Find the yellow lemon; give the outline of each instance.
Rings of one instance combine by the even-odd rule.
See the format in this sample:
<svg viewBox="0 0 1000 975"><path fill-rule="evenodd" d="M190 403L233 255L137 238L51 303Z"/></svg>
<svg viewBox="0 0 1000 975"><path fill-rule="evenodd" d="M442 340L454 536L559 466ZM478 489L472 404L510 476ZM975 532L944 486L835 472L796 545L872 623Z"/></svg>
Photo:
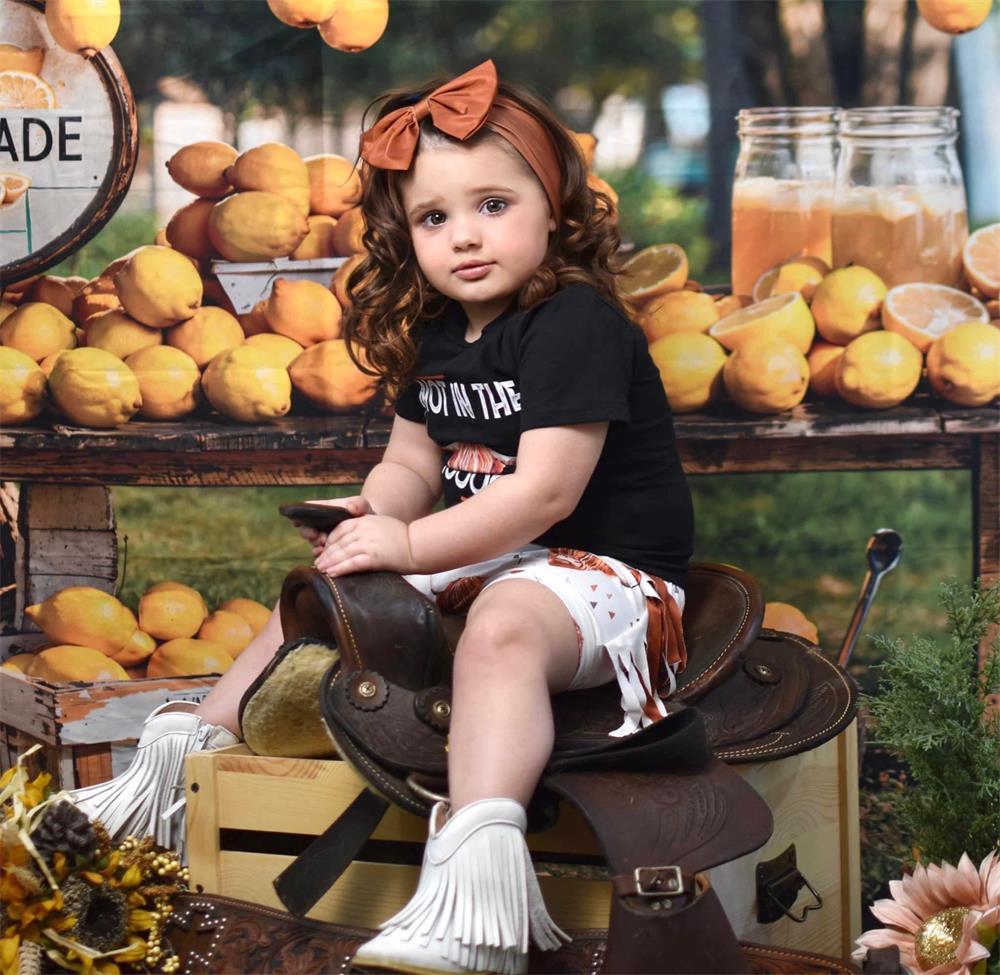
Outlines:
<svg viewBox="0 0 1000 975"><path fill-rule="evenodd" d="M241 615L230 611L219 609L207 617L202 624L198 633L198 638L213 642L221 646L235 659L253 639L254 633L248 621Z"/></svg>
<svg viewBox="0 0 1000 975"><path fill-rule="evenodd" d="M20 70L2 70L0 74L0 109L53 109L57 107L56 95L52 87L38 75ZM9 204L20 197L21 193L12 194L7 184L7 178L5 174L0 180L4 183L4 202Z"/></svg>
<svg viewBox="0 0 1000 975"><path fill-rule="evenodd" d="M348 258L335 272L331 281L331 289L343 309L347 309L352 304L348 286L350 277L354 271L365 259L365 254L355 254Z"/></svg>
<svg viewBox="0 0 1000 975"><path fill-rule="evenodd" d="M219 353L241 345L246 337L238 320L223 308L215 306L203 306L189 319L167 330L166 337L167 344L188 354L200 368L204 367Z"/></svg>
<svg viewBox="0 0 1000 975"><path fill-rule="evenodd" d="M47 382L44 371L33 358L14 348L0 347L0 425L10 426L28 422L41 414L45 405Z"/></svg>
<svg viewBox="0 0 1000 975"><path fill-rule="evenodd" d="M331 17L319 25L319 31L325 43L338 50L350 53L360 52L372 46L382 35L388 23L389 13L388 0L339 0Z"/></svg>
<svg viewBox="0 0 1000 975"><path fill-rule="evenodd" d="M889 290L882 305L881 318L884 329L904 335L920 352L927 352L934 341L958 324L970 321L989 322L989 314L982 302L966 292L940 284L913 282L899 285Z"/></svg>
<svg viewBox="0 0 1000 975"><path fill-rule="evenodd" d="M362 186L360 174L352 162L341 156L333 154L321 154L308 157L304 160L308 170L310 186L310 213L338 218L349 209L360 204Z"/></svg>
<svg viewBox="0 0 1000 975"><path fill-rule="evenodd" d="M61 643L77 644L94 648L109 656L117 653L129 640L137 628L136 618L130 609L112 595L92 587L75 586L62 589L42 602L25 608L25 614L50 638Z"/></svg>
<svg viewBox="0 0 1000 975"><path fill-rule="evenodd" d="M284 197L275 193L259 191L249 191L234 194L218 202L212 210L209 223L209 234L213 245L220 254L229 261L242 262L264 261L290 255L309 232L308 222L300 207Z"/></svg>
<svg viewBox="0 0 1000 975"><path fill-rule="evenodd" d="M816 625L799 609L793 605L782 602L766 602L764 611L763 626L767 628L798 635L814 644L818 644L819 633Z"/></svg>
<svg viewBox="0 0 1000 975"><path fill-rule="evenodd" d="M807 355L810 372L809 389L817 395L825 397L836 395L836 364L846 347L829 343L821 340L814 343Z"/></svg>
<svg viewBox="0 0 1000 975"><path fill-rule="evenodd" d="M920 13L931 26L940 31L952 34L960 34L979 27L989 15L993 0L917 0L917 6Z"/></svg>
<svg viewBox="0 0 1000 975"><path fill-rule="evenodd" d="M304 161L294 149L281 143L269 142L252 148L240 154L226 172L226 177L237 191L262 191L278 195L293 204L303 218L309 214L310 184L308 169Z"/></svg>
<svg viewBox="0 0 1000 975"><path fill-rule="evenodd" d="M34 655L34 659L26 671L26 675L32 678L52 682L84 681L88 682L128 680L129 676L121 665L98 650L88 646L63 643L43 650Z"/></svg>
<svg viewBox="0 0 1000 975"><path fill-rule="evenodd" d="M47 381L51 376L51 374L56 362L65 350L62 350L44 358L39 365L45 375Z"/></svg>
<svg viewBox="0 0 1000 975"><path fill-rule="evenodd" d="M967 322L955 326L932 345L927 357L927 374L932 387L937 394L952 402L965 406L979 406L987 404L1000 393L1000 329L992 325L979 322Z"/></svg>
<svg viewBox="0 0 1000 975"><path fill-rule="evenodd" d="M41 47L23 48L12 44L2 43L0 47L0 71L11 70L23 71L37 75L41 74L45 53L45 49Z"/></svg>
<svg viewBox="0 0 1000 975"><path fill-rule="evenodd" d="M171 178L180 186L199 197L213 199L224 197L232 191L232 187L225 175L226 170L233 164L239 154L235 148L223 142L209 140L191 143L177 151L165 164Z"/></svg>
<svg viewBox="0 0 1000 975"><path fill-rule="evenodd" d="M112 42L119 28L121 14L119 0L47 0L45 7L46 23L56 42L66 50L87 58L92 57Z"/></svg>
<svg viewBox="0 0 1000 975"><path fill-rule="evenodd" d="M163 581L150 585L146 590L144 594L154 593L166 590L181 590L200 601L204 611L202 616L207 616L208 612L207 604L205 602L199 591L193 587L175 580L163 580Z"/></svg>
<svg viewBox="0 0 1000 975"><path fill-rule="evenodd" d="M20 306L0 324L0 344L22 352L38 362L57 351L74 348L77 344L74 323L57 309L49 304L38 302L29 302Z"/></svg>
<svg viewBox="0 0 1000 975"><path fill-rule="evenodd" d="M142 402L139 412L144 418L162 420L177 419L192 412L198 406L201 376L197 363L186 353L170 346L157 346L140 350L130 355L125 361L138 380Z"/></svg>
<svg viewBox="0 0 1000 975"><path fill-rule="evenodd" d="M287 369L294 386L317 408L330 412L350 412L367 403L375 396L378 386L378 378L362 372L350 358L346 342L342 339L331 339L309 347L296 358Z"/></svg>
<svg viewBox="0 0 1000 975"><path fill-rule="evenodd" d="M156 328L165 328L190 318L200 307L203 295L203 287L200 275L188 257L169 247L150 245L137 249L114 278L117 293L126 312L141 323Z"/></svg>
<svg viewBox="0 0 1000 975"><path fill-rule="evenodd" d="M248 313L238 316L244 335L248 338L260 334L272 334L265 312L267 299L263 299L255 304Z"/></svg>
<svg viewBox="0 0 1000 975"><path fill-rule="evenodd" d="M246 620L255 636L265 627L271 615L271 609L259 602L251 599L240 597L235 597L221 603L217 609L238 614Z"/></svg>
<svg viewBox="0 0 1000 975"><path fill-rule="evenodd" d="M331 232L331 238L337 256L346 256L362 253L365 249L363 237L366 229L366 225L360 207L352 207L346 211L338 218L337 223Z"/></svg>
<svg viewBox="0 0 1000 975"><path fill-rule="evenodd" d="M264 313L273 332L293 339L304 347L323 341L340 337L342 310L338 301L329 289L315 281L278 278L264 307Z"/></svg>
<svg viewBox="0 0 1000 975"><path fill-rule="evenodd" d="M304 28L315 27L332 16L337 4L337 0L267 0L270 10L278 19L284 23L297 28Z"/></svg>
<svg viewBox="0 0 1000 975"><path fill-rule="evenodd" d="M283 335L267 332L250 336L245 340L245 344L264 350L276 362L287 368L303 351L303 345Z"/></svg>
<svg viewBox="0 0 1000 975"><path fill-rule="evenodd" d="M764 336L784 339L790 342L804 355L811 346L815 333L815 326L812 315L801 294L793 292L773 296L732 312L708 327L708 334L730 351L734 351L751 338Z"/></svg>
<svg viewBox="0 0 1000 975"><path fill-rule="evenodd" d="M166 240L171 247L190 257L203 260L219 257L209 237L208 230L209 219L215 202L209 199L198 199L178 209L170 219L165 229Z"/></svg>
<svg viewBox="0 0 1000 975"><path fill-rule="evenodd" d="M17 310L17 305L4 301L0 301L0 324L2 324L10 314Z"/></svg>
<svg viewBox="0 0 1000 975"><path fill-rule="evenodd" d="M47 275L42 275L34 281L30 287L26 290L24 300L28 302L41 302L55 306L64 316L72 317L73 304L76 293L76 289L62 277Z"/></svg>
<svg viewBox="0 0 1000 975"><path fill-rule="evenodd" d="M124 425L141 407L141 397L137 378L125 364L115 356L100 349L80 348L69 350L60 355L53 368L49 382L50 394L55 405L73 422L83 426L110 428Z"/></svg>
<svg viewBox="0 0 1000 975"><path fill-rule="evenodd" d="M963 265L968 279L985 297L996 299L1000 293L1000 221L980 228L970 235L963 248Z"/></svg>
<svg viewBox="0 0 1000 975"><path fill-rule="evenodd" d="M658 369L672 410L678 414L700 410L720 398L723 388L722 372L727 357L724 349L717 341L704 334L682 332L659 339L649 346L649 352Z"/></svg>
<svg viewBox="0 0 1000 975"><path fill-rule="evenodd" d="M716 299L716 304L720 318L724 317L733 312L747 307L753 303L753 298L748 295L744 295L728 294Z"/></svg>
<svg viewBox="0 0 1000 975"><path fill-rule="evenodd" d="M193 637L198 631L206 616L206 608L203 600L198 593L182 588L166 588L151 592L147 591L140 599L138 616L140 629L159 640L168 640Z"/></svg>
<svg viewBox="0 0 1000 975"><path fill-rule="evenodd" d="M861 335L848 344L843 354L837 361L835 380L838 394L850 404L867 408L889 408L899 404L912 393L920 379L923 363L921 354L907 339L896 333L881 330Z"/></svg>
<svg viewBox="0 0 1000 975"><path fill-rule="evenodd" d="M626 262L618 279L619 287L625 297L633 301L642 303L669 292L680 291L688 277L688 261L686 253L680 245L668 243L655 245L641 251Z"/></svg>
<svg viewBox="0 0 1000 975"><path fill-rule="evenodd" d="M287 369L274 361L268 352L244 344L221 353L211 360L202 377L203 390L212 406L219 412L235 420L250 423L270 420L285 415L291 407L291 382Z"/></svg>
<svg viewBox="0 0 1000 975"><path fill-rule="evenodd" d="M806 392L809 378L809 366L803 353L792 343L781 337L763 335L752 337L743 343L727 358L723 371L724 384L731 399L740 407L751 412L767 414L781 412L800 404Z"/></svg>
<svg viewBox="0 0 1000 975"><path fill-rule="evenodd" d="M292 260L309 260L336 256L336 247L334 237L334 230L337 222L335 218L323 215L310 215L307 219L309 230L307 235L291 255Z"/></svg>
<svg viewBox="0 0 1000 975"><path fill-rule="evenodd" d="M149 659L147 670L148 677L153 678L225 673L233 662L232 656L220 645L206 640L194 638L179 638L162 643Z"/></svg>
<svg viewBox="0 0 1000 975"><path fill-rule="evenodd" d="M844 346L862 334L880 328L880 310L888 290L884 283L872 270L859 266L851 266L834 270L821 281L814 292L811 309L819 333L826 341Z"/></svg>
<svg viewBox="0 0 1000 975"><path fill-rule="evenodd" d="M688 290L678 290L653 299L645 307L639 320L648 342L652 343L669 335L681 333L705 333L719 319L719 310L713 297L705 293Z"/></svg>
<svg viewBox="0 0 1000 975"><path fill-rule="evenodd" d="M124 667L133 667L145 661L154 651L156 647L156 642L152 636L137 628L123 647L117 652L108 656Z"/></svg>
<svg viewBox="0 0 1000 975"><path fill-rule="evenodd" d="M147 347L161 345L163 341L162 331L141 324L121 310L114 309L95 314L88 324L86 335L86 347L102 349L123 360L134 352Z"/></svg>
<svg viewBox="0 0 1000 975"><path fill-rule="evenodd" d="M786 262L764 273L754 285L752 297L755 302L778 294L799 292L807 302L811 301L816 288L823 278L830 273L830 268L821 258L810 256L802 256Z"/></svg>
<svg viewBox="0 0 1000 975"><path fill-rule="evenodd" d="M26 652L13 655L5 659L0 665L0 670L6 670L18 673L25 674L35 659L35 653Z"/></svg>

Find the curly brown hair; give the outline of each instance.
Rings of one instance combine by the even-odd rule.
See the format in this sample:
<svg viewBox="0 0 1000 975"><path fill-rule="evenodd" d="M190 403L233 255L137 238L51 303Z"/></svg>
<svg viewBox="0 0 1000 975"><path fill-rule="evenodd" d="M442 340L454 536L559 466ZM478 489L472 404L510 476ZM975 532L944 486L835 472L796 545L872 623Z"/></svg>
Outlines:
<svg viewBox="0 0 1000 975"><path fill-rule="evenodd" d="M367 374L379 376L388 399L394 400L410 380L418 364L420 327L442 311L448 299L429 284L415 258L399 186L407 173L364 166L361 208L365 223L363 238L366 255L347 281L351 304L345 314L343 331L352 360ZM551 236L545 259L517 293L517 307L529 310L571 283L586 283L611 304L628 314L617 292L615 277L621 271L616 255L621 242L614 204L606 194L588 184L589 169L576 140L540 97L521 87L500 81L498 93L514 101L533 114L549 131L561 164L561 224ZM416 91L388 94L378 112L378 118L425 97L443 82L436 80ZM502 137L486 129L459 145L472 146L491 139L509 146ZM433 134L435 140L455 141L425 121L421 127L421 136Z"/></svg>

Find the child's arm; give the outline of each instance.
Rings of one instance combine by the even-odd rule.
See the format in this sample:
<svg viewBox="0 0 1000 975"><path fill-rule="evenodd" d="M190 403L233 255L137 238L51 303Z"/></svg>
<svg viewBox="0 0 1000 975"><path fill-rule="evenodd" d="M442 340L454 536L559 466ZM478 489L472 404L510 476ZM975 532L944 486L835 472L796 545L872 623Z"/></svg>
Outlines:
<svg viewBox="0 0 1000 975"><path fill-rule="evenodd" d="M608 427L608 422L531 429L520 436L515 472L498 478L483 491L455 506L423 517L410 523L408 534L413 567L409 571L423 574L442 571L492 558L527 544L573 512L590 480L602 450Z"/></svg>
<svg viewBox="0 0 1000 975"><path fill-rule="evenodd" d="M442 493L441 477L442 451L429 436L424 424L411 421L395 415L389 441L381 462L374 467L365 480L361 493L375 513L395 518L408 524L429 514L433 509Z"/></svg>

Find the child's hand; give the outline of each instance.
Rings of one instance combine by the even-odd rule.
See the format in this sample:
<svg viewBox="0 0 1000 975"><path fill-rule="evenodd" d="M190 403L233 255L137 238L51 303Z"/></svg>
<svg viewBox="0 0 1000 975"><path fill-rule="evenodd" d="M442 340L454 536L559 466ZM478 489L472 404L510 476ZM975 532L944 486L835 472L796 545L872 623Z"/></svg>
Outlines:
<svg viewBox="0 0 1000 975"><path fill-rule="evenodd" d="M328 536L324 549L315 560L316 567L331 577L378 570L398 572L404 574L415 572L409 541L407 524L399 519L373 514L344 521Z"/></svg>
<svg viewBox="0 0 1000 975"><path fill-rule="evenodd" d="M361 496L352 496L347 498L333 499L318 499L310 501L309 503L345 508L356 517L374 513L369 501ZM294 522L301 536L311 544L313 558L315 558L323 551L329 535L316 529L298 522Z"/></svg>

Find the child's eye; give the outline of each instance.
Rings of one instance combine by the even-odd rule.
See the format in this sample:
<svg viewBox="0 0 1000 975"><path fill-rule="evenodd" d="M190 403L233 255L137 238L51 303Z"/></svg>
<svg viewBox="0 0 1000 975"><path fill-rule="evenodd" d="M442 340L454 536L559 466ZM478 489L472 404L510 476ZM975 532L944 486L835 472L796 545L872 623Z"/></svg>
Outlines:
<svg viewBox="0 0 1000 975"><path fill-rule="evenodd" d="M420 224L427 226L439 226L445 221L445 215L440 211L431 211L424 215L420 220Z"/></svg>
<svg viewBox="0 0 1000 975"><path fill-rule="evenodd" d="M490 198L483 202L482 209L489 214L494 214L502 212L508 205L506 201L499 198Z"/></svg>

